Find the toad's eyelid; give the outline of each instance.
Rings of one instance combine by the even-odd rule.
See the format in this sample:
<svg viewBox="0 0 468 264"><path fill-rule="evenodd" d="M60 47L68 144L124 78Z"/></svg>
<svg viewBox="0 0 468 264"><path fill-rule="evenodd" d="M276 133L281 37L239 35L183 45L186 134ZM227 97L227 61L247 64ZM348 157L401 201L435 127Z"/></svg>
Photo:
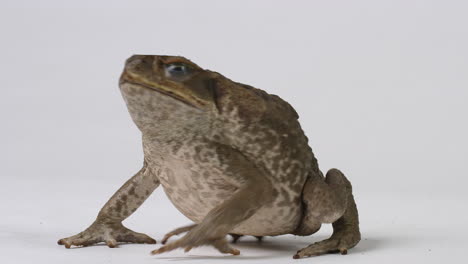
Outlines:
<svg viewBox="0 0 468 264"><path fill-rule="evenodd" d="M171 64L166 64L165 67L167 68L180 67L189 68L190 66L183 63L169 63Z"/></svg>
<svg viewBox="0 0 468 264"><path fill-rule="evenodd" d="M183 71L187 71L192 70L192 68L191 66L181 62L174 62L172 63L168 63L164 65L164 67L166 70L167 71L171 71L177 69L182 69Z"/></svg>
<svg viewBox="0 0 468 264"><path fill-rule="evenodd" d="M180 58L166 58L165 60L164 58L164 63L167 64L175 63L178 62L182 62L180 63L184 62L184 60Z"/></svg>
<svg viewBox="0 0 468 264"><path fill-rule="evenodd" d="M164 65L166 65L166 66L174 64L179 65L184 65L191 68L197 68L197 66L192 63L188 62L188 61L177 58L170 58L172 59L167 59L164 61Z"/></svg>
<svg viewBox="0 0 468 264"><path fill-rule="evenodd" d="M173 63L171 64L170 64L164 66L168 69L173 69L178 67L183 68L188 68L188 66L184 64L177 63Z"/></svg>

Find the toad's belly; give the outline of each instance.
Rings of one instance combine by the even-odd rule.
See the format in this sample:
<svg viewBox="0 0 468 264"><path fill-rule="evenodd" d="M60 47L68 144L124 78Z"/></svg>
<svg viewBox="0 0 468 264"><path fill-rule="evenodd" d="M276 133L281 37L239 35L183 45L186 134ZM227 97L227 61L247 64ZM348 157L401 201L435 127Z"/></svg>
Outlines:
<svg viewBox="0 0 468 264"><path fill-rule="evenodd" d="M196 223L200 223L212 209L231 197L234 192L238 189L234 184L224 177L221 170L215 167L200 167L183 161L171 160L161 167L160 179L161 183L168 197L180 212ZM286 185L275 185L275 190L273 191L274 199L269 203L259 208L253 216L241 223L232 230L231 233L260 236L269 235L271 236L285 234L293 232L299 224L301 217L302 206L299 193L286 186Z"/></svg>

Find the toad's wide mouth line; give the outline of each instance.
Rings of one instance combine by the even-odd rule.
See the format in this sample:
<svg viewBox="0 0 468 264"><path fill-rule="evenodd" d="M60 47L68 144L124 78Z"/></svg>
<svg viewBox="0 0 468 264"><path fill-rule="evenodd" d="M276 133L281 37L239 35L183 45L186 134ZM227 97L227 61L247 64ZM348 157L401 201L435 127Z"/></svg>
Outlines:
<svg viewBox="0 0 468 264"><path fill-rule="evenodd" d="M198 105L175 93L166 90L157 86L152 86L148 84L140 82L132 78L127 74L123 74L120 80L120 85L126 83L134 85L163 94L185 104L198 109L199 109L206 104L202 102L201 102L195 98L191 98L199 104L200 105Z"/></svg>

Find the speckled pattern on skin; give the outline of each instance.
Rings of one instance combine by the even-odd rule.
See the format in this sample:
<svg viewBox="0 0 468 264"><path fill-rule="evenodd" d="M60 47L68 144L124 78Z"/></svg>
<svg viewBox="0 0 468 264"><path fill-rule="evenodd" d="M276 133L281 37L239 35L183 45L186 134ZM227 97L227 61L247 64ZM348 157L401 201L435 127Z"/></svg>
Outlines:
<svg viewBox="0 0 468 264"><path fill-rule="evenodd" d="M331 169L324 178L298 121L298 115L290 105L278 97L244 84L234 82L218 73L203 69L183 57L144 55L135 55L128 59L120 81L120 88L132 118L142 133L145 160L143 169L120 188L101 210L94 224L80 234L58 241L67 247L105 242L113 248L118 242L155 243L154 239L126 228L120 223L137 209L160 183L172 203L195 224L172 231L165 236L164 243L173 235L188 232L185 236L152 252L158 254L182 247L187 251L197 246L211 244L222 253L239 254L239 250L232 248L224 237L229 233L238 238L238 235L271 236L286 234L309 235L319 230L322 223L333 223L334 231L330 238L300 250L293 257L298 258L334 252L345 253L359 242L360 238L358 215L352 192L351 184L339 170Z"/></svg>

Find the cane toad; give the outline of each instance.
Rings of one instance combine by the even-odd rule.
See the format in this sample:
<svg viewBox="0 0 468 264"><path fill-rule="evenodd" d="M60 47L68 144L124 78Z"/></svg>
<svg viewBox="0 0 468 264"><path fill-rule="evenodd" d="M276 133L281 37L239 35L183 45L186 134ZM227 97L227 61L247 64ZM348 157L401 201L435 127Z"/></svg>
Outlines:
<svg viewBox="0 0 468 264"><path fill-rule="evenodd" d="M151 253L158 254L178 248L188 250L203 245L212 245L221 252L237 255L241 253L227 242L226 235L231 234L237 238L242 235L269 236L288 234L307 236L319 230L322 224L332 223L334 231L330 238L300 250L292 257L299 258L333 252L345 253L360 241L358 215L350 183L341 171L331 168L324 177L298 121L298 115L290 105L277 96L247 85L235 82L214 71L206 70L185 58L176 56L135 55L127 60L120 81L120 89L132 119L142 133L144 156L143 168L120 188L103 207L92 225L77 235L62 239L57 243L67 246L84 246L104 242L110 247L115 247L119 242L136 243L157 243L145 234L135 232L123 226L122 221L132 214L157 187L161 186L176 208L195 223L172 231L163 238L163 246ZM168 243L169 237L186 232L183 238Z"/></svg>

